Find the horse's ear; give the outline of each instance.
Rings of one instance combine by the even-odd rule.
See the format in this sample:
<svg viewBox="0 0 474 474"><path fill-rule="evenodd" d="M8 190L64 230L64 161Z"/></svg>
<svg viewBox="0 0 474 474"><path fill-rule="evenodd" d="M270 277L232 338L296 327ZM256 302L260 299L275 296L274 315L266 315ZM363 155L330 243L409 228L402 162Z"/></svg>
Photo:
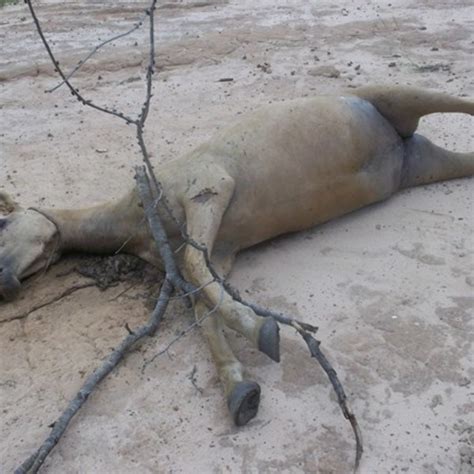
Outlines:
<svg viewBox="0 0 474 474"><path fill-rule="evenodd" d="M0 191L0 217L1 215L5 216L9 214L18 209L19 209L19 206L6 192Z"/></svg>

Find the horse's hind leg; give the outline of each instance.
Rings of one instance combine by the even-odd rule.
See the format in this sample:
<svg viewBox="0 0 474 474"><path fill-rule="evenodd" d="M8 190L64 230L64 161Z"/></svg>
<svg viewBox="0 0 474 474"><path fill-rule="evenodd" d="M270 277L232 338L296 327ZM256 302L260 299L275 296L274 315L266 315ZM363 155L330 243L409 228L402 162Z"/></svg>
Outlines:
<svg viewBox="0 0 474 474"><path fill-rule="evenodd" d="M421 135L416 134L409 138L404 140L405 152L404 162L401 179L400 188L405 188L439 181L472 176L474 175L474 153L458 153L449 151L437 146Z"/></svg>
<svg viewBox="0 0 474 474"><path fill-rule="evenodd" d="M198 300L195 305L195 315L206 338L224 390L229 410L234 422L238 426L245 425L249 421L257 414L260 400L260 386L255 382L244 379L242 365L235 356L223 331L223 321L217 314L209 314L209 310L205 304Z"/></svg>
<svg viewBox="0 0 474 474"><path fill-rule="evenodd" d="M416 130L418 125L419 119L423 116L434 113L463 113L474 115L474 102L467 100L451 96L447 94L410 87L396 86L367 86L355 90L353 94L370 102L392 125L402 138L406 138L412 136Z"/></svg>

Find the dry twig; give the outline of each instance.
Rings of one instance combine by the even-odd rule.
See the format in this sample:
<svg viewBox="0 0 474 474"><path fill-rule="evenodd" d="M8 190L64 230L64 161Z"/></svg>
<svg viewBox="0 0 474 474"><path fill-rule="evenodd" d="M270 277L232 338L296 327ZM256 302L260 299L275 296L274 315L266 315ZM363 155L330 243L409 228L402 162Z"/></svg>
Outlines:
<svg viewBox="0 0 474 474"><path fill-rule="evenodd" d="M213 308L206 312L201 318L197 319L185 329L179 332L179 334L168 343L165 348L160 351L153 356L149 359L145 361L142 367L142 374L147 366L151 363L157 358L165 353L168 353L169 349L177 342L202 323L206 319L214 314L219 308L222 303L224 293L224 289L221 284L220 290L220 294L219 301L215 304Z"/></svg>
<svg viewBox="0 0 474 474"><path fill-rule="evenodd" d="M74 74L90 59L104 46L129 35L141 27L146 18L146 14L138 20L131 29L123 33L114 36L104 41L93 48L84 58L80 60L74 68L65 76L66 80L71 79ZM63 80L53 87L45 91L51 93L55 91L67 82Z"/></svg>
<svg viewBox="0 0 474 474"><path fill-rule="evenodd" d="M171 283L167 280L165 280L162 287L158 301L147 323L133 331L126 331L129 333L104 361L102 365L91 374L76 395L69 403L67 407L58 419L53 424L51 433L42 444L40 448L22 464L19 468L15 470L15 474L36 473L59 440L65 431L71 420L100 382L113 370L129 351L132 346L146 336L152 336L157 330L166 310L172 289Z"/></svg>
<svg viewBox="0 0 474 474"><path fill-rule="evenodd" d="M353 430L356 443L356 449L354 467L354 471L355 473L358 469L363 451L362 435L356 418L352 411L349 408L347 402L347 397L334 369L320 349L320 341L318 341L303 329L298 329L298 331L306 343L312 357L316 359L329 378L337 397L340 406L345 417L350 423Z"/></svg>
<svg viewBox="0 0 474 474"><path fill-rule="evenodd" d="M33 313L45 307L55 303L68 296L80 290L87 288L96 286L96 282L85 282L87 283L76 284L72 286L67 288L62 292L58 295L49 300L45 301L36 305L24 312L15 315L1 321L0 320L0 324L10 322L16 320L20 320L26 318Z"/></svg>
<svg viewBox="0 0 474 474"><path fill-rule="evenodd" d="M135 123L136 121L126 116L122 113L103 107L94 104L89 100L84 99L82 95L79 93L78 89L74 88L66 77L54 55L44 35L39 21L37 17L33 6L31 0L25 0L28 6L37 30L43 43L54 66L56 71L60 76L69 89L72 95L76 97L83 105L89 106L97 110L117 117L129 123Z"/></svg>
<svg viewBox="0 0 474 474"><path fill-rule="evenodd" d="M283 324L293 327L301 336L306 343L312 357L315 358L328 377L334 390L340 407L346 419L350 422L354 435L356 443L356 450L354 468L355 473L358 469L363 451L363 445L361 432L357 420L355 416L348 406L346 394L334 368L322 352L320 346L322 344L309 333L316 332L317 328L308 324L300 322L286 316L271 311L254 304L251 304L241 299L236 291L230 288L234 299L254 310L256 314L266 317L272 317Z"/></svg>
<svg viewBox="0 0 474 474"><path fill-rule="evenodd" d="M197 383L196 377L197 369L196 365L194 365L192 370L188 376L189 379L196 390L201 394L203 393L203 389L198 386Z"/></svg>

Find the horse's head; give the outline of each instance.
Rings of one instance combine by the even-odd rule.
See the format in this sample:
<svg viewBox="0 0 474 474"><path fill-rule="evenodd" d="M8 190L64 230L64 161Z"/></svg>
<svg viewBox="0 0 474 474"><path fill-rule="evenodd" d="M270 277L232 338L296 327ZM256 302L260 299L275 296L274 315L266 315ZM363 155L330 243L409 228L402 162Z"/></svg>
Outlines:
<svg viewBox="0 0 474 474"><path fill-rule="evenodd" d="M6 300L13 300L19 293L21 286L21 280L45 268L58 257L59 234L56 225L42 213L33 209L25 209L21 207L6 193L0 191L0 295Z"/></svg>

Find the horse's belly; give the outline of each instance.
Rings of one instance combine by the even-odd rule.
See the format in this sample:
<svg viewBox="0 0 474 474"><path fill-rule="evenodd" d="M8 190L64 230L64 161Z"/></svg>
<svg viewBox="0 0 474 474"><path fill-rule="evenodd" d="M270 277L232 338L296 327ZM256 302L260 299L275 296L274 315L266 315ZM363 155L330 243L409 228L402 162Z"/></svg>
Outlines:
<svg viewBox="0 0 474 474"><path fill-rule="evenodd" d="M218 240L232 242L232 247L240 249L247 248L280 235L307 229L384 199L390 196L395 190L387 180L384 185L380 180L374 180L374 175L363 171L350 176L344 177L330 183L316 185L311 193L296 194L290 198L286 196L275 200L272 206L252 209L252 215L238 215L236 219L232 219L232 211L229 219L224 220Z"/></svg>
<svg viewBox="0 0 474 474"><path fill-rule="evenodd" d="M240 167L235 174L236 192L224 216L217 240L229 242L236 248L244 248L285 233L303 230L386 198L398 189L403 161L403 142L392 127L376 110L372 105L359 99L342 99L333 105L331 115L312 114L306 110L295 108L289 115L294 114L292 120L281 127L267 125L268 129L259 129L259 141L244 142L235 154L228 153Z"/></svg>

